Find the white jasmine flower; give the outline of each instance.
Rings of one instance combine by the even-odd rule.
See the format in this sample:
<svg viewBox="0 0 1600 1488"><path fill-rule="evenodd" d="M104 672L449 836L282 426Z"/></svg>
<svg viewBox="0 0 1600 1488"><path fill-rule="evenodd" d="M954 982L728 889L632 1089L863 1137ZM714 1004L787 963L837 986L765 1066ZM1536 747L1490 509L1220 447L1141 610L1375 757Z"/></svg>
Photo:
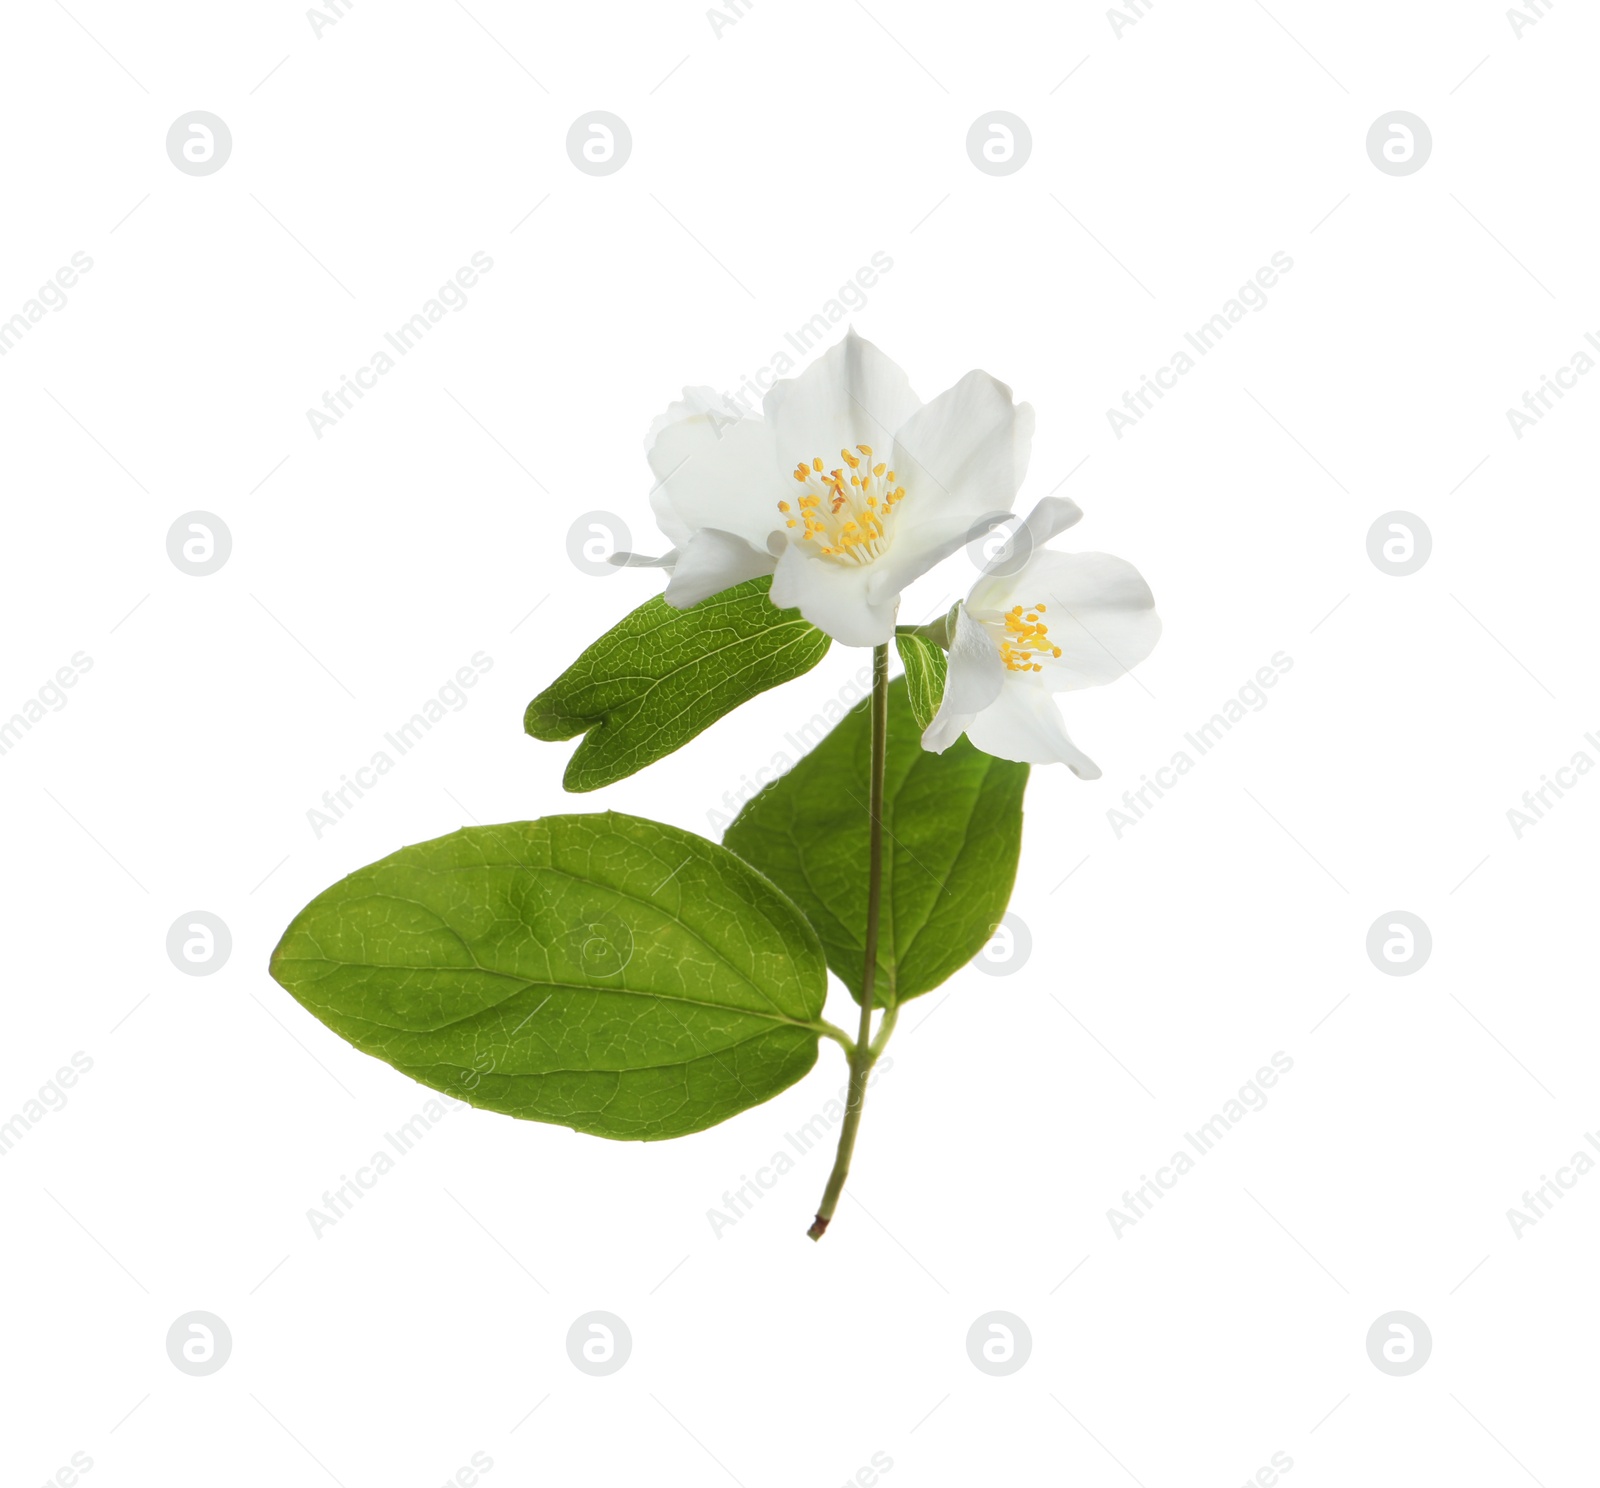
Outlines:
<svg viewBox="0 0 1600 1488"><path fill-rule="evenodd" d="M963 732L978 749L1001 758L1030 763L1062 762L1081 779L1098 779L1101 770L1069 739L1053 694L1115 681L1152 652L1162 630L1150 589L1133 565L1110 554L1052 552L1042 544L1083 516L1073 502L1048 497L1034 509L1009 547L1028 556L1014 574L1005 555L992 561L957 612L950 648L947 682L940 709L923 735L925 749L945 751Z"/></svg>
<svg viewBox="0 0 1600 1488"><path fill-rule="evenodd" d="M1008 513L1027 468L1033 428L1032 409L1013 402L1011 390L983 371L973 371L930 403L922 404L897 365L852 331L798 377L777 381L766 394L761 417L747 416L709 388L691 389L651 426L646 453L657 480L651 505L674 550L659 560L622 555L619 562L670 567L666 601L681 609L750 577L773 574L772 603L792 608L840 642L866 647L890 640L902 590L980 530Z"/></svg>

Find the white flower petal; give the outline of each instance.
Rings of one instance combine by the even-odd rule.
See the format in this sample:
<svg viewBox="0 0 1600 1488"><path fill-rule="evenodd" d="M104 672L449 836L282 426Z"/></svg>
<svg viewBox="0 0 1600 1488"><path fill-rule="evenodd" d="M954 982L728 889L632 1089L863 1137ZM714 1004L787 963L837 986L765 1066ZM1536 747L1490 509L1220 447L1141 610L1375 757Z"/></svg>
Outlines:
<svg viewBox="0 0 1600 1488"><path fill-rule="evenodd" d="M871 599L899 594L914 581L991 528L1005 521L1009 513L991 513L974 521L951 521L906 535L905 542L899 542L879 561L872 566L868 592Z"/></svg>
<svg viewBox="0 0 1600 1488"><path fill-rule="evenodd" d="M682 399L673 403L652 421L643 441L647 459L655 470L655 446L664 431L677 424L699 419L709 424L714 412L716 419L739 417L738 409L731 408L712 387L684 387ZM678 517L661 483L662 471L658 471L649 499L659 527L676 547L686 543L690 534L689 526Z"/></svg>
<svg viewBox="0 0 1600 1488"><path fill-rule="evenodd" d="M1010 389L985 372L973 371L919 410L896 432L891 463L907 495L896 509L896 538L883 563L887 584L902 588L975 535L984 519L1009 511L1028 467L1035 417L1029 404L1014 404Z"/></svg>
<svg viewBox="0 0 1600 1488"><path fill-rule="evenodd" d="M837 462L840 449L864 444L885 452L896 431L922 406L903 371L874 345L850 332L796 378L780 380L765 394L763 417L775 430L778 463L784 475L799 462L821 457L831 467Z"/></svg>
<svg viewBox="0 0 1600 1488"><path fill-rule="evenodd" d="M991 596L990 585L1004 583L1009 576L1018 573L1028 561L1054 537L1077 523L1083 516L1082 510L1071 499L1047 496L1038 502L984 567L983 575L970 593L969 602L976 609L1000 608ZM1003 591L997 589L992 592L997 595Z"/></svg>
<svg viewBox="0 0 1600 1488"><path fill-rule="evenodd" d="M1137 569L1117 556L1099 553L1068 554L1039 550L1015 577L984 581L967 601L974 610L1004 612L1016 604L1044 606L1049 642L1062 649L1061 657L1041 660L1043 669L1035 677L1052 692L1075 690L1116 681L1151 653L1162 631L1152 593Z"/></svg>
<svg viewBox="0 0 1600 1488"><path fill-rule="evenodd" d="M692 535L692 529L677 514L672 501L664 486L658 485L650 492L649 500L658 528L673 546L674 552L686 544Z"/></svg>
<svg viewBox="0 0 1600 1488"><path fill-rule="evenodd" d="M710 386L685 386L682 399L671 403L665 411L653 420L645 436L644 444L647 454L663 430L673 424L715 411L722 417L737 419L745 415L733 404Z"/></svg>
<svg viewBox="0 0 1600 1488"><path fill-rule="evenodd" d="M615 567L656 567L672 569L681 554L677 548L673 548L663 555L655 556L625 551L616 551L606 560Z"/></svg>
<svg viewBox="0 0 1600 1488"><path fill-rule="evenodd" d="M871 569L838 564L808 556L799 545L789 544L778 559L770 600L780 608L798 608L802 616L834 639L846 645L871 646L887 643L893 636L899 593L877 600L868 594Z"/></svg>
<svg viewBox="0 0 1600 1488"><path fill-rule="evenodd" d="M657 483L649 498L659 526L673 544L682 549L694 532L711 527L734 533L757 547L765 547L767 536L782 524L776 506L782 487L772 428L761 419L747 415L709 388L685 388L683 397L653 423L646 441L646 454Z"/></svg>
<svg viewBox="0 0 1600 1488"><path fill-rule="evenodd" d="M1070 498L1047 496L1036 503L1024 520L1023 526L1027 529L1034 551L1042 547L1054 537L1082 520L1084 513Z"/></svg>
<svg viewBox="0 0 1600 1488"><path fill-rule="evenodd" d="M755 550L741 537L718 529L708 528L696 533L679 554L663 598L673 607L683 609L746 580L774 572L775 560L768 552Z"/></svg>
<svg viewBox="0 0 1600 1488"><path fill-rule="evenodd" d="M1102 771L1068 738L1057 704L1035 675L1026 677L1009 675L996 700L976 716L966 730L969 739L978 749L1000 758L1029 763L1064 763L1080 780L1098 779Z"/></svg>
<svg viewBox="0 0 1600 1488"><path fill-rule="evenodd" d="M940 708L921 738L923 748L941 754L954 743L982 710L992 705L1008 677L994 643L982 627L962 610L957 612L955 634L949 649L947 679Z"/></svg>

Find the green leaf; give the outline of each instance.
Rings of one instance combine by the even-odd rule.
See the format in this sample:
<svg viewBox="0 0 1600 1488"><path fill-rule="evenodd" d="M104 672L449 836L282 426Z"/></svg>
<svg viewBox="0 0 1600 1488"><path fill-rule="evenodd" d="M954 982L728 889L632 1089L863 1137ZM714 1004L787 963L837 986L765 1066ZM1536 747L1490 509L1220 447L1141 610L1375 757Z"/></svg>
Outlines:
<svg viewBox="0 0 1600 1488"><path fill-rule="evenodd" d="M650 1140L695 1133L776 1095L806 1074L816 1059L826 987L825 962L816 937L794 905L732 852L683 830L639 818L606 812L466 829L399 850L319 894L292 922L272 956L271 973L301 1004L350 1043L425 1084L487 1109L612 1138Z"/></svg>
<svg viewBox="0 0 1600 1488"><path fill-rule="evenodd" d="M658 596L646 602L584 651L562 676L527 706L524 730L537 739L552 741L585 735L568 764L563 783L567 791L584 792L614 783L677 750L724 715L764 691L810 671L825 655L830 639L793 610L778 610L769 600L770 577L746 581L685 610L674 609Z"/></svg>
<svg viewBox="0 0 1600 1488"><path fill-rule="evenodd" d="M924 731L937 713L942 699L948 668L948 657L942 649L921 637L907 634L896 634L896 644L905 672L906 689L911 708L919 729Z"/></svg>
<svg viewBox="0 0 1600 1488"><path fill-rule="evenodd" d="M885 811L884 864L876 1002L913 998L941 984L977 954L1002 918L1013 886L1020 849L1023 796L1030 768L981 753L963 737L941 755L925 751L903 678L890 685ZM867 899L869 704L864 702L843 719L812 753L749 801L724 835L724 843L776 883L807 915L822 941L830 967L859 1001L863 975Z"/></svg>

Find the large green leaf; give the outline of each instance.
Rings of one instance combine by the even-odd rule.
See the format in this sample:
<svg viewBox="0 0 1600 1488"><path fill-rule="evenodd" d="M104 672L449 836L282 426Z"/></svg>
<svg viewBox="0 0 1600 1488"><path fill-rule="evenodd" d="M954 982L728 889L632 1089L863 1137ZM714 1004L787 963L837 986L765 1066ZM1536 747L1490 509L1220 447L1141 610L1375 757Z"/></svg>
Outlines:
<svg viewBox="0 0 1600 1488"><path fill-rule="evenodd" d="M563 782L568 791L584 792L616 782L678 749L724 715L765 690L810 671L825 655L830 639L793 610L778 610L769 600L770 577L746 581L681 611L653 597L586 649L558 679L527 706L524 730L537 739L554 741L585 735L569 762Z"/></svg>
<svg viewBox="0 0 1600 1488"><path fill-rule="evenodd" d="M924 751L903 678L890 687L882 906L875 1001L906 1000L938 986L979 952L1002 918L1013 886L1020 851L1022 806L1029 766L991 758L962 738L941 755ZM811 754L749 801L724 835L724 843L770 878L806 913L821 939L830 967L860 1000L863 973L867 900L869 702L849 713Z"/></svg>
<svg viewBox="0 0 1600 1488"><path fill-rule="evenodd" d="M733 853L688 832L635 817L606 812L468 829L405 848L349 876L314 899L292 922L272 956L271 973L305 1008L354 1045L425 1084L487 1109L614 1138L650 1140L697 1132L779 1093L806 1074L816 1059L827 973L818 940L796 907Z"/></svg>

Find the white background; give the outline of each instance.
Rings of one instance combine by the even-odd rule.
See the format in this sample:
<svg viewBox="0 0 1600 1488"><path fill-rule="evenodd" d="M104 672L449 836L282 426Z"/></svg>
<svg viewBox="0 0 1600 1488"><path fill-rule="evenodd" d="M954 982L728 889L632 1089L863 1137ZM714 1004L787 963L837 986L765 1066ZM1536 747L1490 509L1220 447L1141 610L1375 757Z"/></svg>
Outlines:
<svg viewBox="0 0 1600 1488"><path fill-rule="evenodd" d="M298 6L16 1L5 8L3 319L79 251L95 266L0 362L0 478L5 494L3 717L82 651L94 666L1 761L8 946L0 1120L82 1050L94 1068L3 1157L3 1479L34 1486L86 1452L89 1483L439 1485L486 1452L491 1483L834 1485L887 1453L886 1483L1243 1484L1282 1451L1291 1484L1593 1482L1596 1175L1518 1238L1505 1213L1600 1127L1593 1053L1593 774L1517 839L1505 814L1600 729L1593 660L1595 377L1517 439L1505 413L1596 332L1592 14L1562 3L1517 36L1500 4L1159 3L1118 34L1098 6L757 3L718 36L697 4L523 7L500 0L356 5L318 36ZM268 952L297 908L355 866L464 824L615 806L694 828L862 665L844 649L632 780L582 800L559 789L567 748L523 737L522 708L585 644L658 587L651 572L586 577L566 557L574 516L612 510L652 549L641 435L685 381L733 389L880 250L894 262L853 320L931 396L976 364L1005 379L1039 416L1025 504L1059 486L1088 516L1057 545L1121 553L1149 578L1167 630L1133 680L1069 699L1069 725L1105 778L1035 770L1014 910L1032 930L1032 959L1008 978L967 971L908 1011L869 1104L848 1197L822 1245L803 1238L829 1159L813 1154L719 1239L706 1215L843 1084L840 1051L770 1105L680 1143L619 1145L474 1111L455 1114L321 1239L305 1216L427 1093L340 1042L267 978ZM481 249L495 264L449 320L320 440L305 412ZM494 662L469 701L320 839L306 814L478 650ZM1248 320L1120 440L1105 414L1279 250L1295 265ZM1117 1237L1106 1213L1279 1050L1294 1069L1152 1213ZM1106 814L1280 650L1294 661L1268 699L1120 839ZM597 1380L567 1362L567 1326L595 1308L624 1317L635 1341L627 1366ZM234 1351L220 1373L191 1379L167 1361L167 1327L197 1308L227 1321ZM1368 926L1395 908L1422 916L1435 948L1417 975L1385 977L1365 955ZM181 976L164 952L168 926L195 908L226 920L233 954L213 977ZM195 108L227 120L233 155L213 176L183 175L164 153L168 125ZM1364 148L1372 120L1400 108L1427 120L1434 152L1416 175L1382 174ZM221 515L234 536L227 566L195 579L167 559L167 528L195 508ZM566 129L593 108L627 120L633 156L604 179L573 168ZM1032 1357L1001 1379L968 1362L967 1328L996 1308L1027 1321ZM993 108L1027 121L1032 158L1005 178L973 168L965 133ZM1432 1357L1399 1379L1368 1361L1367 1328L1393 1309L1427 1321ZM1368 527L1398 508L1426 521L1433 557L1405 579L1368 560ZM907 599L918 620L971 581L960 554Z"/></svg>

